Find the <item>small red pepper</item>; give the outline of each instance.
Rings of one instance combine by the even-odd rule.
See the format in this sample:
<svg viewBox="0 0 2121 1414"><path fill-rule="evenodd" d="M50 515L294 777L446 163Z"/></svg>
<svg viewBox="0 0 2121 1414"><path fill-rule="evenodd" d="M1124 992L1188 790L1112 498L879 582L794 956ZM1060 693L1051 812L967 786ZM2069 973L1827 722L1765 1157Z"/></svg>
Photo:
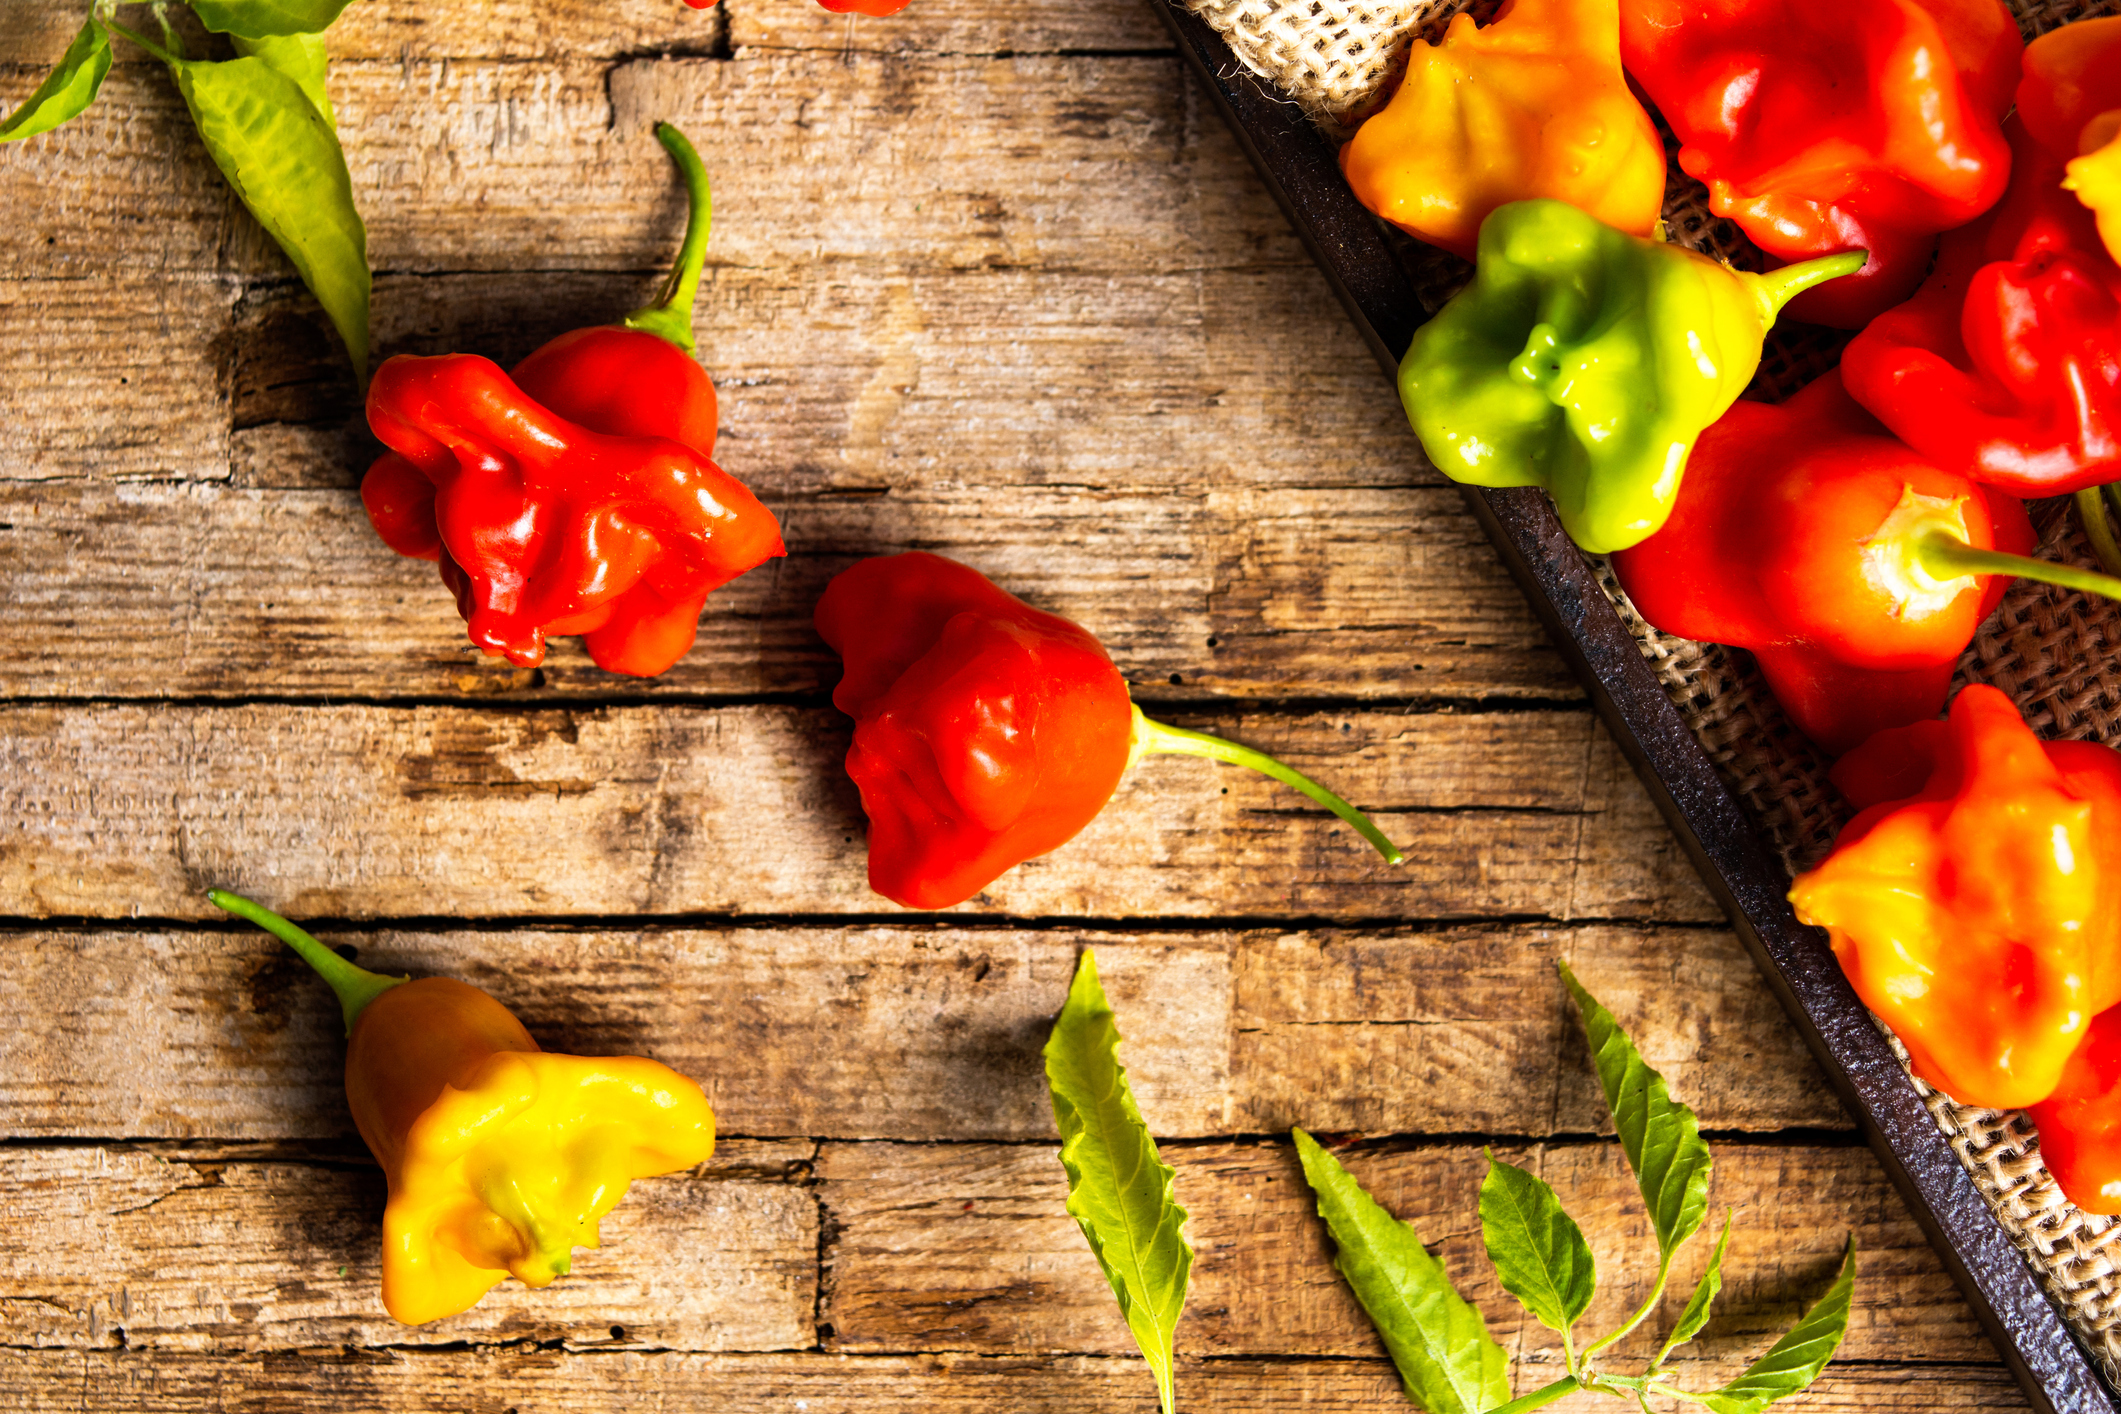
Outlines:
<svg viewBox="0 0 2121 1414"><path fill-rule="evenodd" d="M1964 467L1978 480L2025 497L2044 497L2121 479L2121 269L2103 248L2091 212L2060 186L2064 161L2033 141L2015 116L2004 126L2013 151L2013 177L2007 198L1992 214L1945 237L1936 267L1912 300L1879 316L1845 350L1841 369L1849 393L1911 445L1942 465Z"/></svg>
<svg viewBox="0 0 2121 1414"><path fill-rule="evenodd" d="M1831 373L1780 406L1740 401L1697 441L1671 517L1657 534L1613 556L1613 567L1644 619L1665 632L1752 650L1769 686L1799 729L1833 754L1848 751L1876 731L1933 716L1944 704L1956 660L2016 575L2121 596L2121 580L2025 556L2036 540L2017 500L1936 465L1891 436L1850 399Z"/></svg>
<svg viewBox="0 0 2121 1414"><path fill-rule="evenodd" d="M964 901L1017 864L1060 847L1098 815L1135 759L1154 752L1200 755L1253 768L1293 786L1352 825L1391 864L1403 857L1366 817L1336 795L1262 753L1222 739L1152 722L1133 705L1121 675L1094 636L1070 621L1030 607L966 566L932 554L913 552L861 561L831 581L815 611L817 630L846 664L833 703L857 722L846 764L870 820L869 881L874 891L905 906L937 910Z"/></svg>
<svg viewBox="0 0 2121 1414"><path fill-rule="evenodd" d="M1867 0L1847 5L1804 0L1622 0L1621 49L1627 72L1643 87L1681 140L1680 167L1707 184L1714 213L1733 219L1762 250L1787 262L1861 248L1871 255L1862 272L1807 291L1789 305L1793 318L1853 329L1907 297L1925 273L1937 233L1971 221L2002 196L2010 158L1997 124L2011 104L2022 43L2010 12L1994 0Z"/></svg>
<svg viewBox="0 0 2121 1414"><path fill-rule="evenodd" d="M1831 779L1859 810L1821 866L1796 878L1790 895L1800 920L1825 927L1854 988L1907 1046L1916 1073L1963 1104L2012 1109L2051 1099L2094 1016L2121 1002L2121 754L2096 742L2040 742L2000 690L1978 684L1961 691L1946 722L1928 721L1877 735L1837 763Z"/></svg>
<svg viewBox="0 0 2121 1414"><path fill-rule="evenodd" d="M393 449L372 465L361 490L370 519L386 543L403 555L438 560L474 643L523 667L541 663L549 636L580 634L598 667L646 677L666 670L691 647L707 594L765 560L785 553L777 522L749 491L712 462L717 410L712 382L690 355L692 311L710 227L705 169L677 129L660 123L655 132L685 174L692 206L684 248L657 302L612 326L571 331L535 350L509 373L473 354L391 358L377 372L368 391L368 417L377 436Z"/></svg>

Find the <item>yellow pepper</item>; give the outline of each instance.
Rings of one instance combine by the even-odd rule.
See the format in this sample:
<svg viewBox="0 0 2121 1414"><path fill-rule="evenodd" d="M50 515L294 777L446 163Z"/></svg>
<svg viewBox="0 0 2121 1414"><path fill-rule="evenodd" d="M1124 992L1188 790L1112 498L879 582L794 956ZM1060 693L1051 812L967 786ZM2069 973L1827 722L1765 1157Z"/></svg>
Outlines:
<svg viewBox="0 0 2121 1414"><path fill-rule="evenodd" d="M387 978L353 966L285 919L239 896L215 891L212 902L271 931L301 955L338 993L349 1034L345 1087L357 1128L386 1174L389 1196L384 1215L383 1304L393 1319L414 1326L465 1311L510 1274L538 1288L569 1271L573 1247L598 1247L599 1221L622 1198L633 1179L686 1169L712 1156L714 1117L700 1086L657 1062L637 1057L590 1058L544 1053L512 1014L486 992L449 978Z"/></svg>
<svg viewBox="0 0 2121 1414"><path fill-rule="evenodd" d="M1440 45L1414 44L1405 75L1387 107L1367 120L1340 153L1341 168L1355 193L1368 209L1424 240L1472 259L1482 221L1497 207L1526 198L1553 198L1571 203L1607 225L1638 236L1652 235L1662 209L1666 168L1663 147L1653 124L1626 84L1620 61L1618 0L1508 0L1489 25L1479 28L1466 12L1453 18Z"/></svg>

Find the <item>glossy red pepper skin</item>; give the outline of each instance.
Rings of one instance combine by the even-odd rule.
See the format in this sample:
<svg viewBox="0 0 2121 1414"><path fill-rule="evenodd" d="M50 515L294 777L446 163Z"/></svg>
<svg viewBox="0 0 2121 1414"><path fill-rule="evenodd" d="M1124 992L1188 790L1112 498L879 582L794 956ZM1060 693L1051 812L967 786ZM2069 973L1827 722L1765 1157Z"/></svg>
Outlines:
<svg viewBox="0 0 2121 1414"><path fill-rule="evenodd" d="M400 552L438 559L475 645L525 667L541 662L548 636L580 633L593 660L606 670L644 676L664 671L690 648L707 594L784 549L776 521L751 493L712 462L713 410L696 395L628 401L628 378L649 394L690 386L691 358L655 335L611 328L564 335L523 361L530 384L584 419L572 420L519 386L490 361L471 355L391 358L376 373L367 399L370 427L395 453L378 461L363 484L364 501L384 541Z"/></svg>
<svg viewBox="0 0 2121 1414"><path fill-rule="evenodd" d="M1133 708L1123 679L1097 640L1075 624L1027 605L967 567L931 554L915 552L863 561L832 580L815 611L816 627L846 666L833 703L857 722L846 764L870 821L869 880L874 891L907 907L937 909L965 901L1014 865L1059 848L1093 819L1114 793L1130 759Z"/></svg>
<svg viewBox="0 0 2121 1414"><path fill-rule="evenodd" d="M1831 373L1780 406L1740 401L1697 442L1672 516L1657 534L1611 558L1615 571L1643 617L1663 632L1750 649L1770 687L1799 729L1833 754L1846 751L1879 730L1934 716L1943 706L1957 658L2011 582L2003 575L1970 576L1953 592L1903 593L1892 530L1909 494L1960 518L1971 546L2023 555L2036 540L2020 503L1932 463L1889 435L1855 404Z"/></svg>
<svg viewBox="0 0 2121 1414"><path fill-rule="evenodd" d="M2121 269L2103 248L2092 213L2061 187L2064 162L2032 140L2015 116L2006 126L2014 154L2013 180L2004 202L1988 216L1945 237L1935 268L1912 300L1881 315L1846 348L1841 371L1851 394L1904 440L1943 465L1967 467L1982 482L2024 497L2043 497L2121 479Z"/></svg>
<svg viewBox="0 0 2121 1414"><path fill-rule="evenodd" d="M2039 1133L2041 1158L2069 1201L2085 1211L2106 1215L2121 1214L2121 1007L2110 1008L2096 1017L2050 1096L2027 1110Z"/></svg>
<svg viewBox="0 0 2121 1414"><path fill-rule="evenodd" d="M1871 252L1865 269L1797 296L1789 317L1851 329L1906 298L1925 274L1937 233L1972 220L2001 197L2010 159L1997 123L2011 104L2022 44L2010 13L1994 0L1857 0L1837 5L1808 0L1622 0L1622 61L1679 136L1681 168L1709 185L1711 210L1733 219L1762 250L1787 262L1856 248Z"/></svg>

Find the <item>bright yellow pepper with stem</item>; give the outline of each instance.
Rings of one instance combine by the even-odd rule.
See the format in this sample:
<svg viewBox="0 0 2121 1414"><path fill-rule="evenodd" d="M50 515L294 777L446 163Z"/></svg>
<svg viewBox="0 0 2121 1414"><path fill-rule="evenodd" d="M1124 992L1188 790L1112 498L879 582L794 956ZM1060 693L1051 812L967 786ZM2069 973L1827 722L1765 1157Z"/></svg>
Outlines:
<svg viewBox="0 0 2121 1414"><path fill-rule="evenodd" d="M1350 186L1368 209L1420 238L1471 259L1486 215L1504 204L1535 197L1569 201L1606 225L1639 237L1653 234L1664 199L1666 164L1660 136L1624 79L1620 60L1618 0L1509 0L1485 28L1463 12L1453 18L1440 45L1414 43L1404 78L1387 107L1367 120L1340 153L1341 166Z"/></svg>
<svg viewBox="0 0 2121 1414"><path fill-rule="evenodd" d="M292 923L244 898L216 890L215 905L256 923L287 943L335 989L347 1024L346 1093L358 1130L387 1175L389 1195L384 1215L383 1302L392 1318L413 1326L463 1312L511 1273L530 1287L543 1287L570 1270L573 1247L598 1247L599 1221L623 1197L633 1179L691 1168L713 1154L715 1118L699 1085L656 1062L638 1057L590 1058L544 1053L508 1009L478 988L447 978L389 978L357 968Z"/></svg>

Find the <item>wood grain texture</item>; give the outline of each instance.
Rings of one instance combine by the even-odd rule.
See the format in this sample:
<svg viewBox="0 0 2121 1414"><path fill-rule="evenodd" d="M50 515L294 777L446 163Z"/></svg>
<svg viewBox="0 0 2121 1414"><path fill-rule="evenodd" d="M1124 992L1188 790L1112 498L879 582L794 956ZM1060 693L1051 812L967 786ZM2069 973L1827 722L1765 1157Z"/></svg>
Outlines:
<svg viewBox="0 0 2121 1414"><path fill-rule="evenodd" d="M324 1350L243 1356L123 1351L0 1351L0 1399L31 1414L92 1409L119 1414L290 1414L459 1410L488 1414L606 1414L615 1409L670 1408L799 1411L803 1414L956 1414L1005 1409L1026 1414L1138 1414L1155 1403L1148 1376L1139 1360L1071 1356L963 1356L708 1355L626 1351L576 1353L511 1346L464 1351ZM1184 1408L1206 1414L1379 1414L1407 1408L1389 1364L1381 1360L1272 1361L1180 1358L1177 1377ZM2029 1407L2001 1367L1849 1364L1830 1367L1796 1407L1817 1414L1924 1414L1939 1411L2019 1411ZM1562 1414L1614 1409L1609 1399L1579 1396L1548 1406ZM1545 1369L1520 1378L1520 1393L1546 1381Z"/></svg>
<svg viewBox="0 0 2121 1414"><path fill-rule="evenodd" d="M121 1149L82 1147L0 1153L0 1205L16 1216L0 1241L0 1340L8 1344L232 1350L325 1345L610 1339L609 1328L620 1323L652 1343L688 1349L807 1348L813 1344L819 1212L802 1186L759 1179L679 1176L641 1180L602 1223L602 1250L578 1253L573 1273L541 1292L507 1281L464 1315L416 1328L397 1325L381 1308L379 1293L384 1182L374 1167L260 1162L176 1161Z"/></svg>
<svg viewBox="0 0 2121 1414"><path fill-rule="evenodd" d="M1505 926L1364 932L1329 930L1181 933L880 927L323 934L377 971L463 977L500 998L550 1050L652 1056L703 1083L726 1134L1035 1140L1054 1136L1039 1053L1081 947L1093 948L1125 1029L1129 1074L1160 1135L1198 1137L1310 1127L1398 1134L1587 1134L1610 1128L1552 961L1564 956L1592 989L1631 1017L1642 1050L1713 1129L1844 1128L1847 1120L1733 936L1721 930ZM330 995L282 945L257 932L111 932L0 934L0 1009L19 1020L0 1034L0 1129L16 1138L116 1135L165 1140L334 1140L359 1150L340 1090L341 1027Z"/></svg>
<svg viewBox="0 0 2121 1414"><path fill-rule="evenodd" d="M216 917L204 894L216 886L256 895L297 916L875 913L891 907L867 889L860 803L841 766L850 727L831 709L630 707L529 712L450 708L119 706L0 709L0 874L0 912L17 916ZM1328 783L1370 813L1408 856L1394 868L1333 817L1265 777L1193 758L1147 757L1094 822L1063 849L1011 871L957 911L1024 916L1399 919L1504 915L1713 923L1719 915L1622 758L1586 712L1516 714L1359 712L1292 717L1182 716L1182 722L1249 743Z"/></svg>

